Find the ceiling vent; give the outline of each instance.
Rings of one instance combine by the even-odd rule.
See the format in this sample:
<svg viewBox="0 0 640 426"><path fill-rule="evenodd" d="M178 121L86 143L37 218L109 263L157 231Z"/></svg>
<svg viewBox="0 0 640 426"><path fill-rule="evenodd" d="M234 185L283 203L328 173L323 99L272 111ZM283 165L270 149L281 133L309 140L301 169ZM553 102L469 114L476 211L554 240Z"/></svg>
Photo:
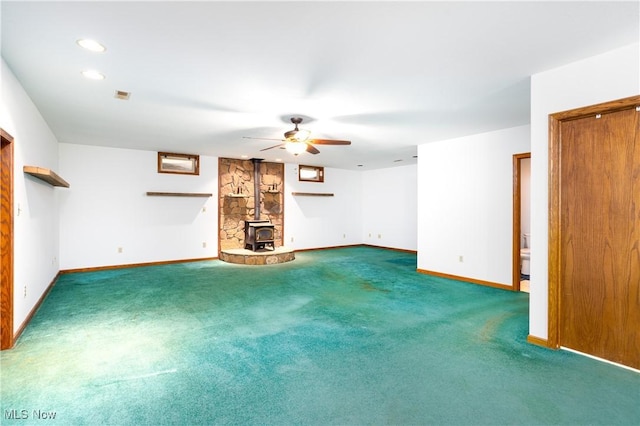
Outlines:
<svg viewBox="0 0 640 426"><path fill-rule="evenodd" d="M118 99L125 100L129 100L130 96L130 92L116 90L114 97Z"/></svg>

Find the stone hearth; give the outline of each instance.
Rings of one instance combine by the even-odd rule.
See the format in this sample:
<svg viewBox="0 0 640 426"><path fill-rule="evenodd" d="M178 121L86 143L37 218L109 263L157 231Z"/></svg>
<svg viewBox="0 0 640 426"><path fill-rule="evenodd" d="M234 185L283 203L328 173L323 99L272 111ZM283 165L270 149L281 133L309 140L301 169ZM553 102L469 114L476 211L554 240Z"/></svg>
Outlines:
<svg viewBox="0 0 640 426"><path fill-rule="evenodd" d="M246 249L226 249L221 251L220 256L220 260L230 263L249 265L268 265L288 262L295 259L295 254L292 248L278 247L272 251L262 251L256 252Z"/></svg>

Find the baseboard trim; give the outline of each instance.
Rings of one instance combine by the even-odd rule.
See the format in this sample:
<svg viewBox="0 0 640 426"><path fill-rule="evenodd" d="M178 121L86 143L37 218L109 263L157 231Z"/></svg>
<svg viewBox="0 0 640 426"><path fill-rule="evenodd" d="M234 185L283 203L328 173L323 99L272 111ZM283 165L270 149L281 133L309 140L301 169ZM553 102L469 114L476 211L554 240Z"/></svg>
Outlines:
<svg viewBox="0 0 640 426"><path fill-rule="evenodd" d="M92 272L106 270L120 269L140 267L182 263L216 260L219 258L217 257L210 257L206 258L185 259L177 260L159 261L129 264L111 265L94 267L80 268L61 270L58 274L67 274L81 272Z"/></svg>
<svg viewBox="0 0 640 426"><path fill-rule="evenodd" d="M328 250L335 249L350 248L362 246L361 244L354 244L350 245L332 246L324 247L308 248L300 249L294 248L294 251L297 252L313 251Z"/></svg>
<svg viewBox="0 0 640 426"><path fill-rule="evenodd" d="M18 339L24 331L44 301L55 285L60 275L59 271L49 284L27 316L18 329L14 334L13 340L14 346Z"/></svg>
<svg viewBox="0 0 640 426"><path fill-rule="evenodd" d="M547 348L551 348L553 349L549 344L548 340L546 339L531 335L528 335L526 339L528 343L535 345L540 346Z"/></svg>
<svg viewBox="0 0 640 426"><path fill-rule="evenodd" d="M351 244L353 245L332 246L301 249L295 249L296 252L314 251L347 248L362 247L366 247L380 249L388 250L407 253L412 254L417 254L416 250L403 249L367 244Z"/></svg>
<svg viewBox="0 0 640 426"><path fill-rule="evenodd" d="M367 244L363 244L360 246L375 248L383 249L388 250L395 251L412 254L417 254L417 250L413 250L397 248Z"/></svg>
<svg viewBox="0 0 640 426"><path fill-rule="evenodd" d="M433 276L450 279L467 282L480 285L496 288L504 290L513 291L513 286L509 285L486 281L473 278L466 277L448 274L434 271L426 270L418 268L416 272L420 273Z"/></svg>

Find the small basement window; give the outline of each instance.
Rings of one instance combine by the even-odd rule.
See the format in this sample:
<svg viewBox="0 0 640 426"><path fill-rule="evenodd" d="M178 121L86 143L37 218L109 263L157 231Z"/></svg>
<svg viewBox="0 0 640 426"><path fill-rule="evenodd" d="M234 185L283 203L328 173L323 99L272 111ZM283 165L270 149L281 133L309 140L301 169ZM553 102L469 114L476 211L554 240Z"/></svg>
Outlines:
<svg viewBox="0 0 640 426"><path fill-rule="evenodd" d="M195 175L199 175L199 155L183 154L160 152L158 152L158 173L188 174Z"/></svg>
<svg viewBox="0 0 640 426"><path fill-rule="evenodd" d="M299 165L298 170L299 177L299 181L318 182L324 182L324 167Z"/></svg>

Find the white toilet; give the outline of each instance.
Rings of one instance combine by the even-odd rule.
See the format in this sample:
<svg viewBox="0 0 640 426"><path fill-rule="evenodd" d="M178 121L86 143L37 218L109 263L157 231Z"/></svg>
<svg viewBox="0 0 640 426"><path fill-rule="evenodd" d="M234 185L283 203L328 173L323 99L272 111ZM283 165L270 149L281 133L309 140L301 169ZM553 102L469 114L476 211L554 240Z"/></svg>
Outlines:
<svg viewBox="0 0 640 426"><path fill-rule="evenodd" d="M521 266L521 274L529 276L530 274L530 233L524 233L524 248L521 248L520 252Z"/></svg>

